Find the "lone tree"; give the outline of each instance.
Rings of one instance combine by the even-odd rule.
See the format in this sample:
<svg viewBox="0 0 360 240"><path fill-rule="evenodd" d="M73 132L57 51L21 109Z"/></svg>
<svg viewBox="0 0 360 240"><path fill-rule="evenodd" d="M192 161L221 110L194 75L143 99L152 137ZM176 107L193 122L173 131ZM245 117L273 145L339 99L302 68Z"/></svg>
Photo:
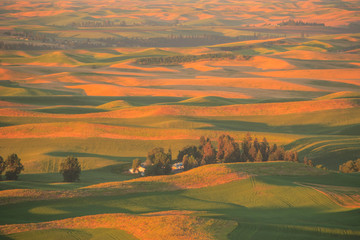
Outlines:
<svg viewBox="0 0 360 240"><path fill-rule="evenodd" d="M8 157L4 164L5 164L6 170L5 176L7 180L17 180L18 178L18 176L24 168L24 167L21 163L21 159L16 155L18 154L12 154L8 156Z"/></svg>
<svg viewBox="0 0 360 240"><path fill-rule="evenodd" d="M63 176L65 182L75 182L73 181L79 180L79 178L81 171L81 166L77 158L72 156L69 156L65 159L64 159L60 166L60 172Z"/></svg>
<svg viewBox="0 0 360 240"><path fill-rule="evenodd" d="M6 166L4 161L2 157L0 155L0 180L2 180L2 172L5 170Z"/></svg>

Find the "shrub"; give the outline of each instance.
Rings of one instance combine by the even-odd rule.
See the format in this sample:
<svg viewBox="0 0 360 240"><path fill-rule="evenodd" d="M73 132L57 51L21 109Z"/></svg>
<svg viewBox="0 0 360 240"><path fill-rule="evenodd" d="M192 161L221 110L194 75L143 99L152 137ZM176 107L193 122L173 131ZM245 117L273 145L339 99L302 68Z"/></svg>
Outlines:
<svg viewBox="0 0 360 240"><path fill-rule="evenodd" d="M60 172L63 176L65 182L73 182L79 180L79 178L81 171L81 166L77 158L72 156L69 156L65 159L64 159L60 166Z"/></svg>
<svg viewBox="0 0 360 240"><path fill-rule="evenodd" d="M343 164L339 166L339 171L343 172L344 173L359 172L360 170L360 159L358 159L355 161L350 160Z"/></svg>

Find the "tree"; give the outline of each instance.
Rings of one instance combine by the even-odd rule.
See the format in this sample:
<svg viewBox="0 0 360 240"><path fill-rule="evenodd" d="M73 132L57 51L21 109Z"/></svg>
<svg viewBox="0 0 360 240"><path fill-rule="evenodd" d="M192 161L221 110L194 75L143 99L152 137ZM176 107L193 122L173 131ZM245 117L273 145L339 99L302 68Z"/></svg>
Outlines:
<svg viewBox="0 0 360 240"><path fill-rule="evenodd" d="M200 139L200 144L199 149L203 149L203 148L207 143L208 142L211 140L207 137L201 136Z"/></svg>
<svg viewBox="0 0 360 240"><path fill-rule="evenodd" d="M275 154L274 153L270 153L268 159L268 161L276 161L275 156Z"/></svg>
<svg viewBox="0 0 360 240"><path fill-rule="evenodd" d="M313 160L308 159L305 155L303 162L304 160L304 164L311 167L314 167L314 165L312 161Z"/></svg>
<svg viewBox="0 0 360 240"><path fill-rule="evenodd" d="M260 147L260 145L257 138L255 138L253 142L253 144L252 144L255 149L256 154L257 153Z"/></svg>
<svg viewBox="0 0 360 240"><path fill-rule="evenodd" d="M260 144L260 150L263 157L263 160L261 161L268 161L268 160L270 153L270 146L268 142L267 141L266 137L265 136Z"/></svg>
<svg viewBox="0 0 360 240"><path fill-rule="evenodd" d="M276 150L274 152L274 159L277 160L284 160L285 158L285 151L283 147L281 145L280 147L276 147Z"/></svg>
<svg viewBox="0 0 360 240"><path fill-rule="evenodd" d="M65 182L73 182L79 180L79 178L81 171L81 166L77 158L72 156L69 156L65 159L64 159L60 166L60 172L63 176Z"/></svg>
<svg viewBox="0 0 360 240"><path fill-rule="evenodd" d="M308 165L308 158L305 156L303 160L304 164L307 165Z"/></svg>
<svg viewBox="0 0 360 240"><path fill-rule="evenodd" d="M5 162L1 156L0 157L0 181L2 179L2 175L1 177L3 171L4 171L6 167Z"/></svg>
<svg viewBox="0 0 360 240"><path fill-rule="evenodd" d="M248 157L248 161L250 162L254 162L256 158L257 152L256 147L252 144L250 147Z"/></svg>
<svg viewBox="0 0 360 240"><path fill-rule="evenodd" d="M284 160L286 161L295 162L299 162L298 158L298 154L297 151L286 151L285 154Z"/></svg>
<svg viewBox="0 0 360 240"><path fill-rule="evenodd" d="M263 156L260 150L259 150L256 155L255 162L262 162L263 160Z"/></svg>
<svg viewBox="0 0 360 240"><path fill-rule="evenodd" d="M134 174L135 172L141 165L141 160L137 158L133 160L132 167Z"/></svg>
<svg viewBox="0 0 360 240"><path fill-rule="evenodd" d="M308 163L307 165L311 167L314 167L314 165L312 161L312 159L311 161L309 158Z"/></svg>
<svg viewBox="0 0 360 240"><path fill-rule="evenodd" d="M202 157L202 154L200 150L197 146L193 145L190 145L183 148L183 149L179 151L177 158L177 159L179 162L183 160L183 158L185 155L192 156L196 159L200 161L201 161Z"/></svg>
<svg viewBox="0 0 360 240"><path fill-rule="evenodd" d="M215 163L216 161L216 151L214 147L212 145L210 140L204 145L203 150L203 154L201 164L202 165Z"/></svg>
<svg viewBox="0 0 360 240"><path fill-rule="evenodd" d="M249 153L252 143L252 138L250 134L251 133L247 133L243 140L241 144L242 151L241 156L241 161L246 162L252 161L251 160L250 153Z"/></svg>
<svg viewBox="0 0 360 240"><path fill-rule="evenodd" d="M17 154L10 154L5 162L6 171L5 175L7 180L16 180L18 179L18 175L24 170L24 166L21 164L21 160L22 159L18 158Z"/></svg>
<svg viewBox="0 0 360 240"><path fill-rule="evenodd" d="M183 162L184 170L189 170L198 166L199 164L197 159L195 159L193 155L185 155L183 158Z"/></svg>
<svg viewBox="0 0 360 240"><path fill-rule="evenodd" d="M240 151L238 143L236 143L234 139L228 135L221 135L218 140L218 147L217 160L220 162L225 162L223 163L232 162L238 162L241 160L240 157Z"/></svg>
<svg viewBox="0 0 360 240"><path fill-rule="evenodd" d="M360 171L360 158L358 159L353 163L355 163L355 167L359 170L357 171Z"/></svg>
<svg viewBox="0 0 360 240"><path fill-rule="evenodd" d="M171 152L165 153L163 148L158 147L153 149L149 152L148 153L147 159L145 163L147 167L145 171L145 175L147 176L156 175L160 175L169 174L171 171Z"/></svg>

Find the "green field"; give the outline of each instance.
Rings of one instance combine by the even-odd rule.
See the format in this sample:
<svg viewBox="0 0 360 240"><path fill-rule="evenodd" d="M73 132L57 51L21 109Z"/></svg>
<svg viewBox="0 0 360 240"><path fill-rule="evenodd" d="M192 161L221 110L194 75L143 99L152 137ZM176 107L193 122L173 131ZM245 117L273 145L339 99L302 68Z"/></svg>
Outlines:
<svg viewBox="0 0 360 240"><path fill-rule="evenodd" d="M345 208L336 204L333 199L308 186L312 184L327 184L328 189L344 188L344 194L348 188L359 189L358 174L348 175L321 170L311 171L311 168L292 163L265 163L259 164L249 163L247 164L235 164L225 165L234 171L252 174L250 178L204 188L173 191L165 191L150 186L156 182L149 182L147 187L154 190L148 193L141 193L125 194L120 191L113 192L110 196L104 191L92 192L96 196L89 198L81 197L49 200L33 201L24 199L24 202L3 205L2 224L8 224L52 221L56 220L88 215L118 212L141 216L146 213L174 210L191 210L197 217L206 218L236 221L236 227L228 232L227 239L238 239L240 236L245 239L259 239L266 236L270 239L287 239L289 233L297 239L357 239L360 234L360 230L357 224L359 218L357 209ZM54 230L55 236L67 234L74 238L79 237L86 237L82 234L91 234L96 239L97 234L113 234L112 230ZM27 188L43 190L59 189L58 185L47 185L43 179L41 183L37 181L38 175L27 176L23 175L24 180L29 184ZM48 230L43 230L7 235L12 239L31 239L49 234ZM83 185L83 183L76 183L70 188L66 185L60 189L75 189ZM196 179L197 174L207 169L193 171L192 177ZM53 178L49 177L46 181L51 182ZM84 172L84 182L88 174ZM96 179L92 178L91 182L96 183ZM3 182L3 186L11 183ZM102 176L111 177L107 174Z"/></svg>

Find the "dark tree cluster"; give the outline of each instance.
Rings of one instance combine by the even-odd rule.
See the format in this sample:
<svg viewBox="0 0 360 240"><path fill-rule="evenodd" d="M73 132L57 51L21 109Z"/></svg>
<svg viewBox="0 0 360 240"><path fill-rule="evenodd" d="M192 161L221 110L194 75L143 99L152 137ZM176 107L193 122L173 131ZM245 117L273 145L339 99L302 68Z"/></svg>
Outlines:
<svg viewBox="0 0 360 240"><path fill-rule="evenodd" d="M217 153L211 142L209 138L205 138L203 135L200 139L200 143L198 146L194 145L187 146L183 148L183 149L179 151L177 158L178 161L183 163L184 169L185 170L187 170L203 165L214 163L217 161L216 156Z"/></svg>
<svg viewBox="0 0 360 240"><path fill-rule="evenodd" d="M295 151L285 151L284 146L278 146L275 144L272 145L268 143L267 139L264 137L260 143L257 138L254 138L248 133L244 138L241 145L242 152L241 155L241 161L246 162L253 162L276 161L281 160L285 161L298 162L298 153Z"/></svg>
<svg viewBox="0 0 360 240"><path fill-rule="evenodd" d="M343 164L339 166L339 171L344 173L359 172L360 170L360 158L356 160L353 160L355 161L350 160Z"/></svg>
<svg viewBox="0 0 360 240"><path fill-rule="evenodd" d="M228 135L221 135L218 139L218 151L216 156L218 162L226 163L233 162L237 162L241 161L240 156L240 151L239 144L235 142L234 138Z"/></svg>
<svg viewBox="0 0 360 240"><path fill-rule="evenodd" d="M21 39L30 40L45 42L55 42L55 36L54 34L38 32L36 31L26 30L22 30L24 31L10 31L4 32L4 35L11 36L18 40L23 40Z"/></svg>
<svg viewBox="0 0 360 240"><path fill-rule="evenodd" d="M21 160L17 155L18 154L12 154L10 155L9 155L5 161L4 161L2 157L0 155L0 178L1 180L1 175L6 169L5 176L8 181L9 180L17 180L20 173L24 170L24 166L22 165Z"/></svg>
<svg viewBox="0 0 360 240"><path fill-rule="evenodd" d="M158 147L157 147L148 152L147 158L145 162L146 169L145 171L145 175L148 176L159 175L163 175L170 174L171 172L171 164L172 156L170 148L167 153L165 153L164 148Z"/></svg>
<svg viewBox="0 0 360 240"><path fill-rule="evenodd" d="M27 42L8 42L0 41L0 49L5 50L50 50L62 49L64 48L59 45L51 44L43 44Z"/></svg>
<svg viewBox="0 0 360 240"><path fill-rule="evenodd" d="M77 22L73 22L69 25L72 27L91 27L95 28L106 27L111 27L115 26L115 23L113 21L109 20L103 20L99 21L87 21ZM117 26L125 26L126 24L123 25L117 24ZM120 22L123 23L125 22Z"/></svg>
<svg viewBox="0 0 360 240"><path fill-rule="evenodd" d="M283 21L278 25L283 26L320 26L324 27L325 25L324 23L308 22L304 22L301 20L297 20L297 21L293 19L290 19L286 21Z"/></svg>
<svg viewBox="0 0 360 240"><path fill-rule="evenodd" d="M199 60L224 59L234 59L236 55L229 53L209 53L211 54L193 55L182 55L176 56L154 57L149 57L137 59L136 62L137 64L146 65L171 65L189 62L194 62Z"/></svg>
<svg viewBox="0 0 360 240"><path fill-rule="evenodd" d="M178 154L177 160L183 162L184 170L188 170L195 167L208 164L217 163L244 162L259 162L280 160L287 161L298 162L298 153L295 151L286 151L282 146L278 147L276 144L270 145L264 136L262 142L259 142L257 138L253 139L249 133L248 133L242 141L241 146L229 135L221 135L218 139L217 151L213 146L209 138L201 137L199 146L192 145L184 147Z"/></svg>

